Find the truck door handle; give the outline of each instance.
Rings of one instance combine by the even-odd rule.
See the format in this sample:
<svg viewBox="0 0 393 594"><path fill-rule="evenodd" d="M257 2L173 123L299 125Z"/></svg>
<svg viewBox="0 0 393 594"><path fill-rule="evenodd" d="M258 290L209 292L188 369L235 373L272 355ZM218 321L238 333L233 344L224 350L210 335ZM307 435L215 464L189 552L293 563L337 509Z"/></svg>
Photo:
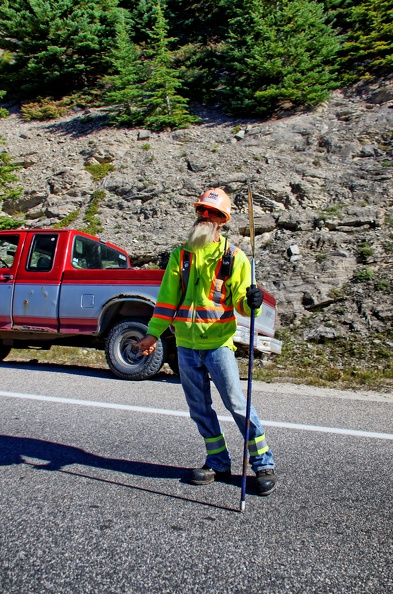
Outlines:
<svg viewBox="0 0 393 594"><path fill-rule="evenodd" d="M13 280L13 275L5 274L0 274L0 281L1 281L5 282L9 280Z"/></svg>

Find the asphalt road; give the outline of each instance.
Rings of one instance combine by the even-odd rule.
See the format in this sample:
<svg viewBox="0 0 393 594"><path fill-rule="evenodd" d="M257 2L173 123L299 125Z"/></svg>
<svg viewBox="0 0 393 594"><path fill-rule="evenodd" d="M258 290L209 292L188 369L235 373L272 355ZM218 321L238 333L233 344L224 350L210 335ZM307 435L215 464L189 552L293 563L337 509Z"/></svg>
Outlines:
<svg viewBox="0 0 393 594"><path fill-rule="evenodd" d="M242 438L217 397L216 402L233 459L234 483L196 487L187 483L188 470L203 463L204 445L189 417L178 379L162 374L153 381L128 382L115 379L108 371L10 362L0 366L0 590L2 594L52 593L58 594L201 593L330 593L373 594L393 592L392 551L392 471L393 449L392 395L334 391L253 383L253 402L265 424L268 441L275 455L279 482L276 492L265 499L255 495L250 473L244 514L239 512Z"/></svg>

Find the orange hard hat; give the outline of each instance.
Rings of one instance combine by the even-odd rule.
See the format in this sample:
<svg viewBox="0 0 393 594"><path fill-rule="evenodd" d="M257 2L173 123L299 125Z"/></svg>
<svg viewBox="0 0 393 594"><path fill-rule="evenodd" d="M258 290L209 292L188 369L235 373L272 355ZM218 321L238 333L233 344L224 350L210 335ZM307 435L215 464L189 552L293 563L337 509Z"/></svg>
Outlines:
<svg viewBox="0 0 393 594"><path fill-rule="evenodd" d="M194 204L194 208L201 206L210 207L220 211L224 214L226 218L226 222L230 221L231 215L231 204L230 199L226 193L220 188L213 188L204 192L200 197Z"/></svg>

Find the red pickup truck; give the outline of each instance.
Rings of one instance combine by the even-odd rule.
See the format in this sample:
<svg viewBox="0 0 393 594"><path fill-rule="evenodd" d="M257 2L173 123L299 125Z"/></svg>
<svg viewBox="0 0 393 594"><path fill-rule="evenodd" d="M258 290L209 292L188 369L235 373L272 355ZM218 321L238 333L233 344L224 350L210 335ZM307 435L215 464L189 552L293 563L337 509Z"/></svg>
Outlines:
<svg viewBox="0 0 393 594"><path fill-rule="evenodd" d="M105 350L108 366L117 377L129 380L142 380L155 375L166 361L176 371L177 357L174 335L169 329L159 340L155 353L145 358L132 346L146 334L147 324L151 317L164 271L133 268L126 250L76 230L39 229L0 231L0 362L6 357L12 348L32 348L49 349L53 345L88 347ZM281 342L274 339L274 328L276 316L276 300L264 290L264 302L261 315L256 319L255 348L263 351L280 353ZM247 345L249 340L248 319L239 317L235 342Z"/></svg>

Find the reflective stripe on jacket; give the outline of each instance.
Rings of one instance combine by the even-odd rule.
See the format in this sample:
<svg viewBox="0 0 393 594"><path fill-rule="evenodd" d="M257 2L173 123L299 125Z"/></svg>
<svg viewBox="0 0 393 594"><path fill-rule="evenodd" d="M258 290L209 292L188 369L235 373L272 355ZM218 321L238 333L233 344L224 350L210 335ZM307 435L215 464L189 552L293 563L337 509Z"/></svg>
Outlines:
<svg viewBox="0 0 393 594"><path fill-rule="evenodd" d="M251 283L251 267L246 255L238 248L234 250L232 270L230 276L224 279L220 278L221 263L224 252L225 238L221 237L219 242L210 244L192 253L187 245L177 247L172 253L162 281L153 315L148 326L148 333L158 337L167 329L170 324L174 326L177 346L196 349L210 349L226 346L234 349L233 336L236 331L236 319L234 310L243 315L250 316L250 310L246 302L246 289ZM186 275L181 270L186 263L188 267L186 287L181 286ZM185 263L184 250L190 251L190 256Z"/></svg>

